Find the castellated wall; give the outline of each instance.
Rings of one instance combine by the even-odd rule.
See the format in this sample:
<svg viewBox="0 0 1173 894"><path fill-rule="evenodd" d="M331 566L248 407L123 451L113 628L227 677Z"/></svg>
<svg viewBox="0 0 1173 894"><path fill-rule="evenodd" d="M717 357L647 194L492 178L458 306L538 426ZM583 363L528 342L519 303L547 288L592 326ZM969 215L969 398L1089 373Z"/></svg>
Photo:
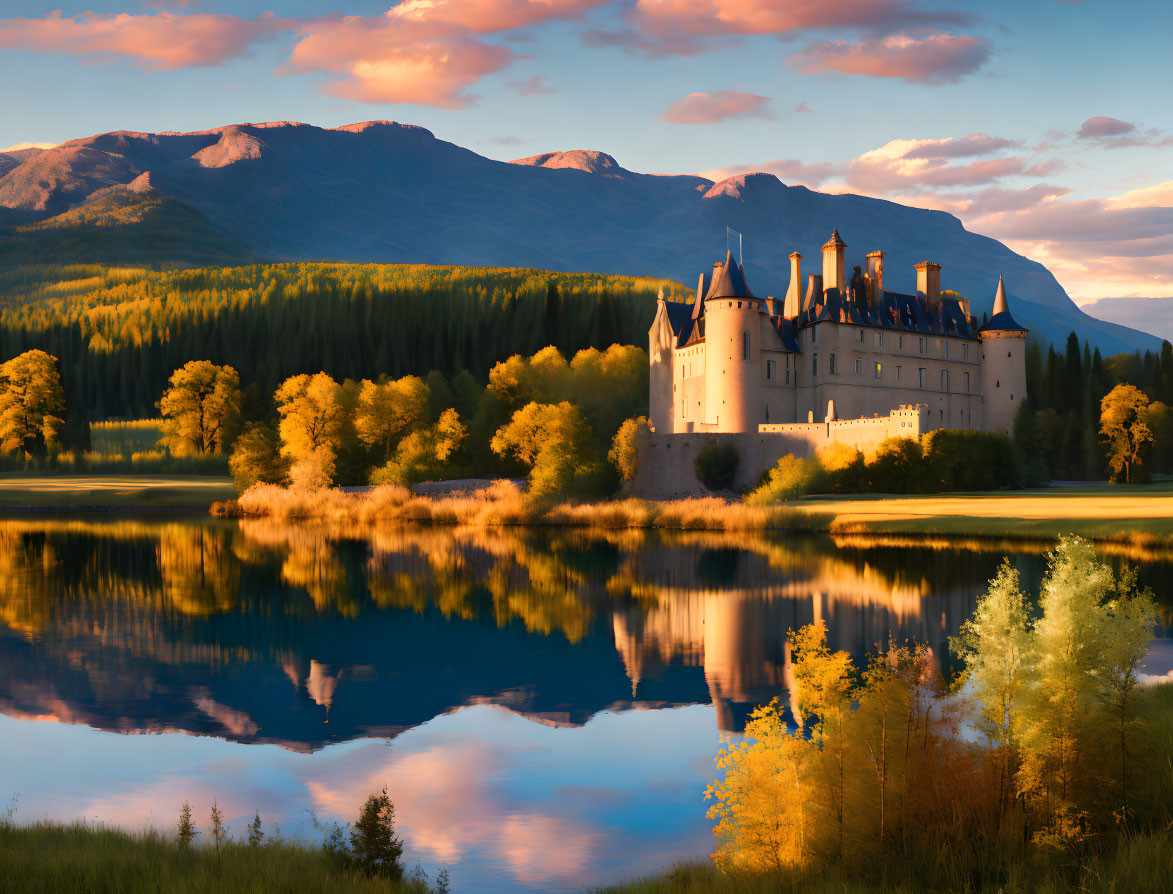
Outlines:
<svg viewBox="0 0 1173 894"><path fill-rule="evenodd" d="M640 447L639 469L631 485L631 495L651 499L665 499L708 494L696 477L693 465L697 454L706 443L723 440L737 448L740 459L734 488L747 491L757 485L763 473L788 453L802 458L835 443L844 443L867 453L875 450L883 441L893 437L918 437L937 427L928 406L919 405L915 407L902 407L885 416L819 422L762 424L757 432L715 433L646 433Z"/></svg>

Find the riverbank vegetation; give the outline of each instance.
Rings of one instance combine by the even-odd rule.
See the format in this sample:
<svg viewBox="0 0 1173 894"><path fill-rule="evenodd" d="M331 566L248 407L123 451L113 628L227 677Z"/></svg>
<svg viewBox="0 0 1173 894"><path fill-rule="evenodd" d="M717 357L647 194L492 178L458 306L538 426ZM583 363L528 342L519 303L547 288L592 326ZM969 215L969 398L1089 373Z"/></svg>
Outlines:
<svg viewBox="0 0 1173 894"><path fill-rule="evenodd" d="M66 824L44 821L26 825L16 824L12 807L0 815L0 866L4 866L4 891L27 894L82 890L96 894L143 890L178 892L282 892L308 890L393 894L449 894L447 871L442 871L433 886L420 869L405 873L401 860L402 844L395 835L394 810L385 790L369 796L354 824L315 824L324 835L317 840L282 835L279 828L267 832L258 813L239 838L230 834L221 811L213 800L208 827L201 829L187 801L180 809L175 834L154 829L135 832L84 822Z"/></svg>
<svg viewBox="0 0 1173 894"><path fill-rule="evenodd" d="M1173 685L1142 690L1140 674L1158 614L1151 592L1138 589L1134 570L1112 571L1084 540L1064 537L1052 552L1037 596L1023 593L1016 568L1006 560L949 648L963 670L950 686L940 677L938 658L922 645L887 643L859 667L848 653L830 649L823 621L790 633L792 677L787 706L776 701L755 710L743 740L728 742L718 759L718 775L706 793L716 841L715 870L687 869L617 891L688 891L706 875L715 890L767 890L761 883L789 883L799 890L822 890L832 881L850 877L865 890L1038 890L1042 889L1165 890L1173 879L1169 853L1173 795Z"/></svg>

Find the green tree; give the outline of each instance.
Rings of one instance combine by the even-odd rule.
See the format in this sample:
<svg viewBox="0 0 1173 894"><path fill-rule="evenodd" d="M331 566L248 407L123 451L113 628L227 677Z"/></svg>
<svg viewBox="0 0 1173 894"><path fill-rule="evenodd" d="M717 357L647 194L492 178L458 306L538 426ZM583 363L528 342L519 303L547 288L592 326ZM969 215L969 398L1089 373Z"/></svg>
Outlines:
<svg viewBox="0 0 1173 894"><path fill-rule="evenodd" d="M193 840L199 833L195 826L192 816L192 810L189 802L185 801L181 807L178 824L178 839L181 845L185 847L190 845Z"/></svg>
<svg viewBox="0 0 1173 894"><path fill-rule="evenodd" d="M467 436L467 430L454 409L446 409L434 425L411 433L401 440L391 460L371 473L370 484L409 484L442 478L450 469L450 459L461 447Z"/></svg>
<svg viewBox="0 0 1173 894"><path fill-rule="evenodd" d="M1131 483L1137 468L1143 463L1143 450L1153 439L1152 433L1145 421L1144 414L1149 405L1149 401L1142 391L1133 385L1121 384L1112 389L1101 401L1100 432L1106 443L1109 467L1113 481L1118 481L1122 473L1126 483Z"/></svg>
<svg viewBox="0 0 1173 894"><path fill-rule="evenodd" d="M368 874L397 880L402 877L403 869L400 860L402 852L402 843L395 835L395 814L394 807L384 786L380 793L369 795L350 833L351 855L356 865Z"/></svg>
<svg viewBox="0 0 1173 894"><path fill-rule="evenodd" d="M593 434L580 409L563 400L557 404L530 403L514 413L510 421L496 432L490 443L492 451L501 457L513 457L529 468L528 494L540 498L564 494L584 494L598 487L601 465Z"/></svg>
<svg viewBox="0 0 1173 894"><path fill-rule="evenodd" d="M248 841L249 845L255 847L260 845L264 842L265 834L262 827L262 823L258 810L248 827Z"/></svg>
<svg viewBox="0 0 1173 894"><path fill-rule="evenodd" d="M998 822L1005 814L1007 797L1016 768L1014 730L1013 724L1020 711L1027 676L1033 660L1029 631L1029 620L1026 598L1020 587L1018 571L1006 560L1000 567L979 601L972 617L964 623L958 636L949 640L950 649L962 660L965 668L961 683L969 689L977 704L977 727L996 752L999 769L998 792Z"/></svg>
<svg viewBox="0 0 1173 894"><path fill-rule="evenodd" d="M47 448L57 444L64 429L64 395L56 358L40 350L29 350L0 365L0 448L7 452L21 451L31 455L43 454Z"/></svg>
<svg viewBox="0 0 1173 894"><path fill-rule="evenodd" d="M193 360L173 372L167 389L157 404L163 419L161 440L173 454L178 456L219 454L225 452L234 439L239 427L241 399L239 376L232 366L219 366L210 362Z"/></svg>

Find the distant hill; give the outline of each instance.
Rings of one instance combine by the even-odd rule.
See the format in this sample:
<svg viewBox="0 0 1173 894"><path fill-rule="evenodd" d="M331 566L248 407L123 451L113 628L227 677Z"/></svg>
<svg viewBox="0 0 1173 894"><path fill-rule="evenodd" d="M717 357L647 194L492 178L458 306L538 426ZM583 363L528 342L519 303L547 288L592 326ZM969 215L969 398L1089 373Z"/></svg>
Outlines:
<svg viewBox="0 0 1173 894"><path fill-rule="evenodd" d="M197 133L106 133L30 153L0 176L0 225L42 221L71 211L105 189L132 184L145 176L152 189L203 216L197 240L222 247L211 234L223 234L238 253L279 260L319 259L521 267L659 277L691 283L725 251L727 225L743 233L746 271L751 287L764 296L785 293L790 251L802 251L808 272L817 269L820 247L835 226L848 243L848 267L862 265L868 250L887 251L886 282L895 291L915 289L913 263L928 259L943 264L942 285L966 296L979 316L991 307L998 275L1004 274L1016 315L1046 339L1061 343L1072 328L1108 353L1160 345L1153 336L1083 314L1047 269L992 239L968 232L954 216L859 196L826 194L784 184L768 173L742 175L716 183L698 176L663 176L630 172L605 153L585 150L550 153L508 163L495 161L437 138L423 128L389 122L370 122L331 129L282 122L228 126ZM144 240L144 253L179 261L179 245L149 245L148 226L124 234Z"/></svg>
<svg viewBox="0 0 1173 894"><path fill-rule="evenodd" d="M101 262L119 264L163 263L179 266L230 265L245 263L256 258L240 247L239 241L216 229L195 209L145 185L145 174L143 184L111 187L95 192L84 204L45 220L0 231L0 266L23 264L72 264Z"/></svg>

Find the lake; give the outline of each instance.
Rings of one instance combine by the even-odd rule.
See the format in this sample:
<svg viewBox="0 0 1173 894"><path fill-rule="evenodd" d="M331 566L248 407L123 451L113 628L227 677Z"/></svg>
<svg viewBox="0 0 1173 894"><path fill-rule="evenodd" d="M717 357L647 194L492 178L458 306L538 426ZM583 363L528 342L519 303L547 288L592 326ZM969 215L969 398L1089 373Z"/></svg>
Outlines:
<svg viewBox="0 0 1173 894"><path fill-rule="evenodd" d="M214 796L237 835L258 810L270 834L314 836L316 821L353 820L367 795L388 785L409 864L449 869L456 892L569 891L670 866L676 859L707 856L713 845L702 797L723 739L738 735L754 706L788 695L788 631L822 618L832 645L862 657L875 643L912 639L930 644L945 673L955 670L945 648L1006 554L1034 589L1044 572L1043 544L935 541L930 544L783 534L390 527L373 531L253 520L226 522L196 516L85 516L0 520L0 808L16 797L18 820L83 818L112 825L173 827L181 804L188 799L204 826ZM1173 558L1118 547L1110 562L1137 564L1169 616ZM1170 653L1161 639L1149 671L1165 673Z"/></svg>

